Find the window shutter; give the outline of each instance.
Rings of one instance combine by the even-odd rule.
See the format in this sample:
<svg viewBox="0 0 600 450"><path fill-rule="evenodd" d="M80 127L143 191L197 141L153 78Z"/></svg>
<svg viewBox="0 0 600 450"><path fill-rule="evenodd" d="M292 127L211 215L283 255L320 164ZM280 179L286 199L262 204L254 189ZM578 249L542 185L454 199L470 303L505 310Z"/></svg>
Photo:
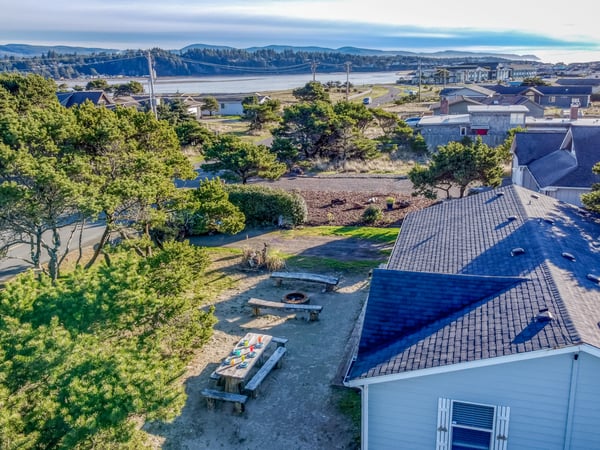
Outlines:
<svg viewBox="0 0 600 450"><path fill-rule="evenodd" d="M436 439L436 450L449 450L450 446L450 426L451 404L452 403L450 399L443 398L439 398L438 403L438 415Z"/></svg>
<svg viewBox="0 0 600 450"><path fill-rule="evenodd" d="M493 450L507 450L508 432L509 423L510 407L504 406L498 406L496 409L495 434L495 437L493 445Z"/></svg>

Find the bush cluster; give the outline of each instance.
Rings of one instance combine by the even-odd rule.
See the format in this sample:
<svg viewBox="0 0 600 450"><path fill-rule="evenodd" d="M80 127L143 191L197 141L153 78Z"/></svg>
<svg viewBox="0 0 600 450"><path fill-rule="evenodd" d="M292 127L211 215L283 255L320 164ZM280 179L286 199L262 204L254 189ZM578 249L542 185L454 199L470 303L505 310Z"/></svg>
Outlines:
<svg viewBox="0 0 600 450"><path fill-rule="evenodd" d="M227 190L229 194L229 201L239 208L246 217L246 226L268 226L276 224L281 225L280 221L280 217L283 219L284 223L293 226L302 225L307 219L308 214L306 204L303 198L299 195L295 193L291 193L281 189L275 189L263 186L232 185L228 185Z"/></svg>

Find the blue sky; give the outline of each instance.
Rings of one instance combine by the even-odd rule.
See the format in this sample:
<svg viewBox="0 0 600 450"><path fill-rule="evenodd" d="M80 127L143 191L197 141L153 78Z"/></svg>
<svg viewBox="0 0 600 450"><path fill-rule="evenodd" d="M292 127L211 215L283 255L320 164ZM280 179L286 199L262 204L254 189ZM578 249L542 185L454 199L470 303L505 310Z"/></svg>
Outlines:
<svg viewBox="0 0 600 450"><path fill-rule="evenodd" d="M196 43L223 45L241 48L274 44L287 45L333 47L351 46L386 50L431 51L448 50L491 51L502 53L533 54L548 62L570 62L600 60L600 28L596 23L596 3L591 0L577 0L576 7L567 8L546 3L505 0L501 2L486 2L471 0L446 1L334 0L325 1L309 0L220 0L174 0L81 0L77 2L58 0L42 2L38 0L19 0L3 5L0 17L0 44L17 43L84 46L108 48L152 48L175 49Z"/></svg>

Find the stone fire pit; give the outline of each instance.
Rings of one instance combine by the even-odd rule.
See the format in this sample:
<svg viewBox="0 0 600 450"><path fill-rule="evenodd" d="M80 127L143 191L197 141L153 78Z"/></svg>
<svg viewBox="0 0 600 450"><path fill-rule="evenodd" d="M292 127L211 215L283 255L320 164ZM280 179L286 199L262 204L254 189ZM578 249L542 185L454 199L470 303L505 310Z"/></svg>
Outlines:
<svg viewBox="0 0 600 450"><path fill-rule="evenodd" d="M296 292L291 292L284 295L282 301L282 302L286 303L297 304L304 304L309 302L309 298L308 295L302 292L294 291Z"/></svg>

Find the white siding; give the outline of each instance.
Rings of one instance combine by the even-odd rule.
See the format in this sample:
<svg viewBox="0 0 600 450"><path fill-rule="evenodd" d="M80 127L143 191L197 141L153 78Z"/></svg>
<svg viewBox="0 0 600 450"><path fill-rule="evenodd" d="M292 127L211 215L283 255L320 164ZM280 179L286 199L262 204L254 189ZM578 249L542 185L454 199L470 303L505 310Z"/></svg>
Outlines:
<svg viewBox="0 0 600 450"><path fill-rule="evenodd" d="M578 362L579 366L575 404L573 419L573 429L571 443L571 450L587 450L600 448L600 384L598 379L600 372L600 360L588 354L580 353Z"/></svg>
<svg viewBox="0 0 600 450"><path fill-rule="evenodd" d="M369 385L368 426L368 450L403 449L435 449L438 412L438 401L440 397L469 402L510 407L510 421L507 449L529 449L559 450L563 448L570 380L572 355L565 354L531 360L472 369L462 371Z"/></svg>

